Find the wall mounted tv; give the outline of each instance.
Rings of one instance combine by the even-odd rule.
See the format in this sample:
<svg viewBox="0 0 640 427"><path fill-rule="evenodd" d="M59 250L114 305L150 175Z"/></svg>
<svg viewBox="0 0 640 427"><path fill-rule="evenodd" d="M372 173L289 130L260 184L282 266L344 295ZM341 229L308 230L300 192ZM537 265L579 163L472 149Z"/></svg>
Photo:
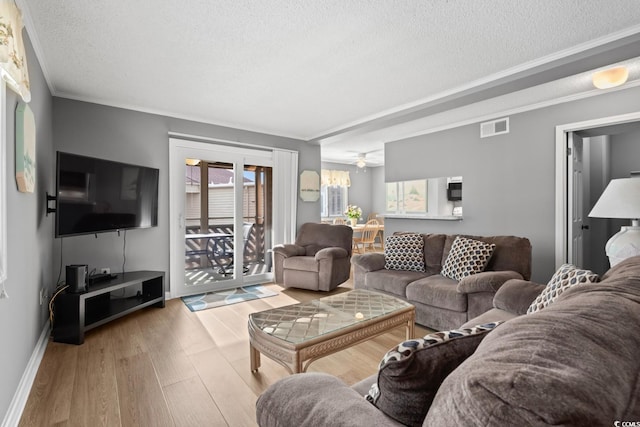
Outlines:
<svg viewBox="0 0 640 427"><path fill-rule="evenodd" d="M57 204L55 233L56 237L98 233L137 228L145 228L157 226L158 207L158 169L67 153L57 151L56 186Z"/></svg>

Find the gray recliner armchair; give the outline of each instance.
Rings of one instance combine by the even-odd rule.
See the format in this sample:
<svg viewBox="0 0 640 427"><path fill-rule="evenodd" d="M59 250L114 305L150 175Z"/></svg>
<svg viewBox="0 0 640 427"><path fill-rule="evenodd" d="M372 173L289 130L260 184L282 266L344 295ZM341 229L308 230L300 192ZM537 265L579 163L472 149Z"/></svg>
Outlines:
<svg viewBox="0 0 640 427"><path fill-rule="evenodd" d="M294 244L288 244L278 245L273 248L273 253L275 272L275 282L287 288L292 287L320 291L329 291L348 280L350 276L353 231L350 226L315 223L306 223L301 226Z"/></svg>

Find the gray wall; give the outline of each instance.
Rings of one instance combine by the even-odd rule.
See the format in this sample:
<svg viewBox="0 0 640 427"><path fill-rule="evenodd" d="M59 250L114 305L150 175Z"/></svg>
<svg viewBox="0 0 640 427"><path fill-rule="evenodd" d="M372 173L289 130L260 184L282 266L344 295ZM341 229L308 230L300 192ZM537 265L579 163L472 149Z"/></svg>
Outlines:
<svg viewBox="0 0 640 427"><path fill-rule="evenodd" d="M371 168L372 192L372 202L371 206L373 211L378 213L382 215L385 211L386 207L386 202L385 169L383 165L379 167Z"/></svg>
<svg viewBox="0 0 640 427"><path fill-rule="evenodd" d="M628 178L631 171L640 171L640 129L611 136L611 178Z"/></svg>
<svg viewBox="0 0 640 427"><path fill-rule="evenodd" d="M462 233L481 235L515 235L529 237L533 247L533 279L546 283L556 269L555 262L555 129L557 125L639 111L640 87L620 91L606 92L598 96L510 116L510 133L483 139L479 138L479 123L385 144L385 182L411 179L461 175L464 180L464 220L456 222L429 220L385 219L386 234L402 230L425 232Z"/></svg>
<svg viewBox="0 0 640 427"><path fill-rule="evenodd" d="M32 99L29 105L36 120L36 187L33 194L18 192L15 177L15 111L19 97L7 88L6 119L6 165L0 166L0 172L4 173L7 185L8 277L6 289L10 299L0 299L0 341L4 344L0 354L0 419L4 418L48 317L47 306L39 306L39 291L43 286L51 296L55 281L52 257L53 223L51 216L46 217L45 193L53 188L51 184L54 175L52 125L52 99L28 36L24 31Z"/></svg>
<svg viewBox="0 0 640 427"><path fill-rule="evenodd" d="M160 169L158 227L138 230L129 230L126 235L126 271L145 269L169 271L169 175L168 170L169 158L168 131L177 132L218 139L290 149L299 151L299 171L306 169L320 170L320 148L297 140L228 128L106 106L54 97L54 142L57 150L143 165ZM59 249L62 244L62 264L89 264L89 268L109 267L114 272L122 272L124 235L113 233L103 233L96 235L67 237L55 240L55 258L59 259ZM311 203L298 201L297 225L309 221L319 221L320 202ZM49 191L54 192L55 186L52 181Z"/></svg>

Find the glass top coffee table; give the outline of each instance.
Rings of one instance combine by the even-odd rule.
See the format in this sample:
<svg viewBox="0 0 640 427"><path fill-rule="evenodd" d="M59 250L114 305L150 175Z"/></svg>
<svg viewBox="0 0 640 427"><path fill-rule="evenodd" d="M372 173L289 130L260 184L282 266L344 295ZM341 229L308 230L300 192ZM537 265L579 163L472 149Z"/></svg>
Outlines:
<svg viewBox="0 0 640 427"><path fill-rule="evenodd" d="M400 299L377 292L358 289L327 297L250 314L248 324L250 339L250 359L252 372L257 371L260 365L260 352L282 365L291 373L305 372L309 365L317 359L360 343L402 325L406 326L406 339L412 339L414 334L415 310L414 306Z"/></svg>

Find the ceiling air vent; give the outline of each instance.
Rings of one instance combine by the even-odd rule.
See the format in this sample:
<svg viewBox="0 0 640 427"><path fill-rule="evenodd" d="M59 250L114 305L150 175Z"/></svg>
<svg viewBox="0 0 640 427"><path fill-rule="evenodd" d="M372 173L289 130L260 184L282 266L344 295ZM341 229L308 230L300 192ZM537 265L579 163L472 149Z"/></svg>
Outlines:
<svg viewBox="0 0 640 427"><path fill-rule="evenodd" d="M480 137L483 138L501 134L509 133L509 118L507 117L487 122L481 123L480 126L481 133Z"/></svg>

